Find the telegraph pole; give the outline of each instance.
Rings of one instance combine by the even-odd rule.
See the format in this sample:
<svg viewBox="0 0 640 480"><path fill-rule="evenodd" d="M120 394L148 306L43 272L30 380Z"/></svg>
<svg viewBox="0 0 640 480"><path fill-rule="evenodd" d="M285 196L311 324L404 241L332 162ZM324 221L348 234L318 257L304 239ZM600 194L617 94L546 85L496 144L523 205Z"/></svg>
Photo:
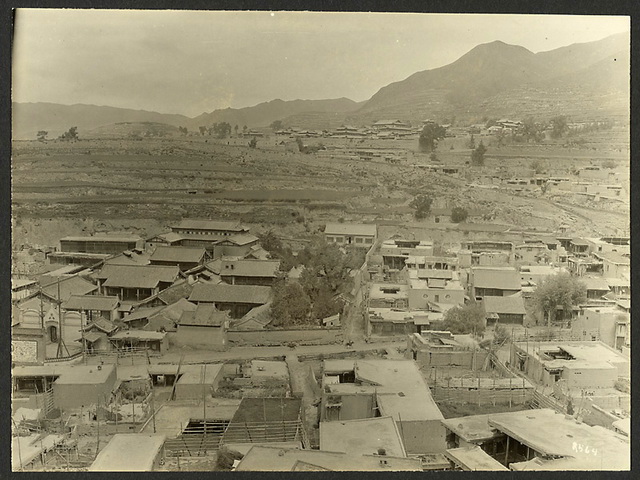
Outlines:
<svg viewBox="0 0 640 480"><path fill-rule="evenodd" d="M57 283L57 300L56 300L58 316L58 323L59 327L58 344L57 353L56 357L58 358L62 357L63 349L66 350L67 356L69 356L69 352L65 343L63 339L63 326L61 310L60 287L60 279L58 276Z"/></svg>

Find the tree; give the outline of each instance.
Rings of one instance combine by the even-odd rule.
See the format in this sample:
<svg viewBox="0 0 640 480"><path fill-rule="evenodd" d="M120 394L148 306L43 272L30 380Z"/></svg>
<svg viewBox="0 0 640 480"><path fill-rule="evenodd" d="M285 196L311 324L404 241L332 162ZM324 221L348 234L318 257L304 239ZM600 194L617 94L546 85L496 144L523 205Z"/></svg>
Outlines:
<svg viewBox="0 0 640 480"><path fill-rule="evenodd" d="M199 126L199 129L201 136L204 136L207 131L207 127L205 126Z"/></svg>
<svg viewBox="0 0 640 480"><path fill-rule="evenodd" d="M446 129L440 125L433 122L429 122L424 126L419 138L419 147L420 151L429 153L436 149L438 140L444 138L446 133Z"/></svg>
<svg viewBox="0 0 640 480"><path fill-rule="evenodd" d="M446 312L443 321L444 327L452 333L457 334L467 334L472 333L480 337L484 332L486 326L484 308L478 303L474 302L463 306L457 306L450 309Z"/></svg>
<svg viewBox="0 0 640 480"><path fill-rule="evenodd" d="M430 214L432 202L433 202L432 198L426 195L421 195L416 196L409 205L410 207L415 209L414 215L417 220L420 220L425 218Z"/></svg>
<svg viewBox="0 0 640 480"><path fill-rule="evenodd" d="M430 161L433 163L437 163L439 160L435 152L432 152L430 156Z"/></svg>
<svg viewBox="0 0 640 480"><path fill-rule="evenodd" d="M546 124L536 123L532 117L527 117L523 123L522 134L526 142L532 142L537 143L541 142L544 138L544 131L546 128Z"/></svg>
<svg viewBox="0 0 640 480"><path fill-rule="evenodd" d="M253 137L248 144L249 147L255 149L257 146L257 141L255 137Z"/></svg>
<svg viewBox="0 0 640 480"><path fill-rule="evenodd" d="M188 134L188 130L187 127L179 126L179 131L182 135L186 136Z"/></svg>
<svg viewBox="0 0 640 480"><path fill-rule="evenodd" d="M554 322L557 308L561 308L565 312L570 311L575 306L585 301L587 297L585 284L573 276L567 273L562 273L547 277L537 286L533 293L532 302L536 309L543 314L546 319L549 326Z"/></svg>
<svg viewBox="0 0 640 480"><path fill-rule="evenodd" d="M470 149L474 149L476 148L475 139L474 135L472 133L468 142L467 147Z"/></svg>
<svg viewBox="0 0 640 480"><path fill-rule="evenodd" d="M464 222L468 217L468 212L466 209L457 206L452 209L451 216L451 221L455 223L457 223Z"/></svg>
<svg viewBox="0 0 640 480"><path fill-rule="evenodd" d="M246 133L248 128L247 125L244 125L242 131L243 129L243 134L245 134Z"/></svg>
<svg viewBox="0 0 640 480"><path fill-rule="evenodd" d="M59 137L60 139L65 141L78 140L77 127L71 127L68 131L64 133Z"/></svg>
<svg viewBox="0 0 640 480"><path fill-rule="evenodd" d="M563 136L569 129L566 116L557 116L552 118L550 122L552 130L551 135L552 138L557 139Z"/></svg>
<svg viewBox="0 0 640 480"><path fill-rule="evenodd" d="M37 131L37 140L40 141L45 141L48 134L48 131L41 130L43 131Z"/></svg>
<svg viewBox="0 0 640 480"><path fill-rule="evenodd" d="M281 130L283 126L283 122L280 120L275 120L270 124L270 128L274 131L276 131Z"/></svg>
<svg viewBox="0 0 640 480"><path fill-rule="evenodd" d="M546 170L546 164L543 162L539 160L535 160L531 162L530 167L537 174L541 174L545 172Z"/></svg>
<svg viewBox="0 0 640 480"><path fill-rule="evenodd" d="M237 123L234 127L234 130L236 137L238 134L239 127Z"/></svg>
<svg viewBox="0 0 640 480"><path fill-rule="evenodd" d="M481 141L477 148L474 149L471 154L471 161L472 165L477 166L484 166L484 156L487 150L482 141Z"/></svg>
<svg viewBox="0 0 640 480"><path fill-rule="evenodd" d="M277 326L289 326L307 323L311 312L311 300L300 284L296 282L288 283L282 279L273 286L273 300L271 306L272 325Z"/></svg>
<svg viewBox="0 0 640 480"><path fill-rule="evenodd" d="M213 131L216 135L217 137L221 139L226 137L226 136L231 134L232 129L230 124L226 122L221 122L213 125Z"/></svg>
<svg viewBox="0 0 640 480"><path fill-rule="evenodd" d="M420 220L428 217L431 211L431 206L433 201L431 197L423 194L415 196L413 200L408 204L411 208L415 209L414 216L416 219Z"/></svg>

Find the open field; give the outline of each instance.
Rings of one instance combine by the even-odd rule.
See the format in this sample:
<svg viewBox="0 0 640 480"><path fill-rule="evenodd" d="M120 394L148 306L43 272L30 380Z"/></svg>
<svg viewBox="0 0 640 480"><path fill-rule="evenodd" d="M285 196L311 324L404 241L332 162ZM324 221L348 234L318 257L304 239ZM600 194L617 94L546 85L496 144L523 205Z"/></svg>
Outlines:
<svg viewBox="0 0 640 480"><path fill-rule="evenodd" d="M559 202L540 194L519 194L470 186L478 175L499 171L520 178L531 174L531 161L543 159L550 174L569 176L572 169L613 160L617 171L628 173L629 157L625 131L592 138L593 146L533 145L492 146L492 138L482 138L490 147L483 168L469 168L468 138L445 138L436 152L440 162L463 169L458 177L427 172L413 165L432 163L428 155L417 152L417 139L361 140L326 138L304 139L307 144L323 143L328 148L317 155L299 153L293 139L272 136L259 140L257 149L248 148L246 138L215 139L208 137L131 140L83 140L76 142L14 141L12 164L14 232L13 246L25 244L55 245L61 236L127 229L144 236L159 233L180 217L238 218L258 232L275 226L282 235L300 238L318 230L325 223L339 220L387 224L390 231L398 228L422 235L455 241L467 236L483 236L506 229L553 233L564 223L575 235L615 233L628 228L628 215L624 212L608 212ZM420 192L434 198L433 209L458 205L486 212L486 218L473 218L471 233L455 223L413 220L409 203ZM392 149L401 161L395 165L380 159L347 158L339 153L347 149Z"/></svg>

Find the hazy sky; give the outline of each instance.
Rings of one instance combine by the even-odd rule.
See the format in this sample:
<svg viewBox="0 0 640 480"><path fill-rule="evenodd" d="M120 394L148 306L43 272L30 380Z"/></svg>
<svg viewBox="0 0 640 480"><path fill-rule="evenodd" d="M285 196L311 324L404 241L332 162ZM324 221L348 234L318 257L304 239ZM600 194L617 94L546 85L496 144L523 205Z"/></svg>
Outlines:
<svg viewBox="0 0 640 480"><path fill-rule="evenodd" d="M277 98L285 100L347 97L357 101L368 99L381 87L417 72L451 63L478 44L498 40L523 46L534 52L549 50L574 43L597 40L629 29L629 17L581 16L484 15L353 13L71 10L20 9L16 14L13 59L13 100L21 102L45 101L67 104L82 103L177 113L193 116L219 108L250 106Z"/></svg>

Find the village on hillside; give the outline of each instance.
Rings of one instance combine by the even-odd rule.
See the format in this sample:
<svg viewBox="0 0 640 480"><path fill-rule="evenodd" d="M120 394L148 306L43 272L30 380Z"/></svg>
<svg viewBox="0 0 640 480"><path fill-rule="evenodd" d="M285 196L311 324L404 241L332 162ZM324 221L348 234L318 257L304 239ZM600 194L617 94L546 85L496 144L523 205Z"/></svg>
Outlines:
<svg viewBox="0 0 640 480"><path fill-rule="evenodd" d="M11 469L24 472L357 471L627 471L631 469L631 196L628 91L571 97L576 109L563 113L561 100L541 94L516 72L502 80L506 90L460 99L409 76L417 94L392 102L397 82L379 90L386 95L377 111L360 101L348 111L288 110L283 101L259 122L210 121L212 113L189 119L176 113L173 124L156 121L166 114L91 105L21 105L13 120L28 137L11 139L11 306ZM528 69L538 57L553 66L571 61L562 47L543 55L495 41L490 48L521 54ZM607 39L575 51L600 69ZM486 72L476 47L464 58L493 89L497 81ZM560 98L577 89L568 81L548 88ZM540 63L537 81L552 68Z"/></svg>

